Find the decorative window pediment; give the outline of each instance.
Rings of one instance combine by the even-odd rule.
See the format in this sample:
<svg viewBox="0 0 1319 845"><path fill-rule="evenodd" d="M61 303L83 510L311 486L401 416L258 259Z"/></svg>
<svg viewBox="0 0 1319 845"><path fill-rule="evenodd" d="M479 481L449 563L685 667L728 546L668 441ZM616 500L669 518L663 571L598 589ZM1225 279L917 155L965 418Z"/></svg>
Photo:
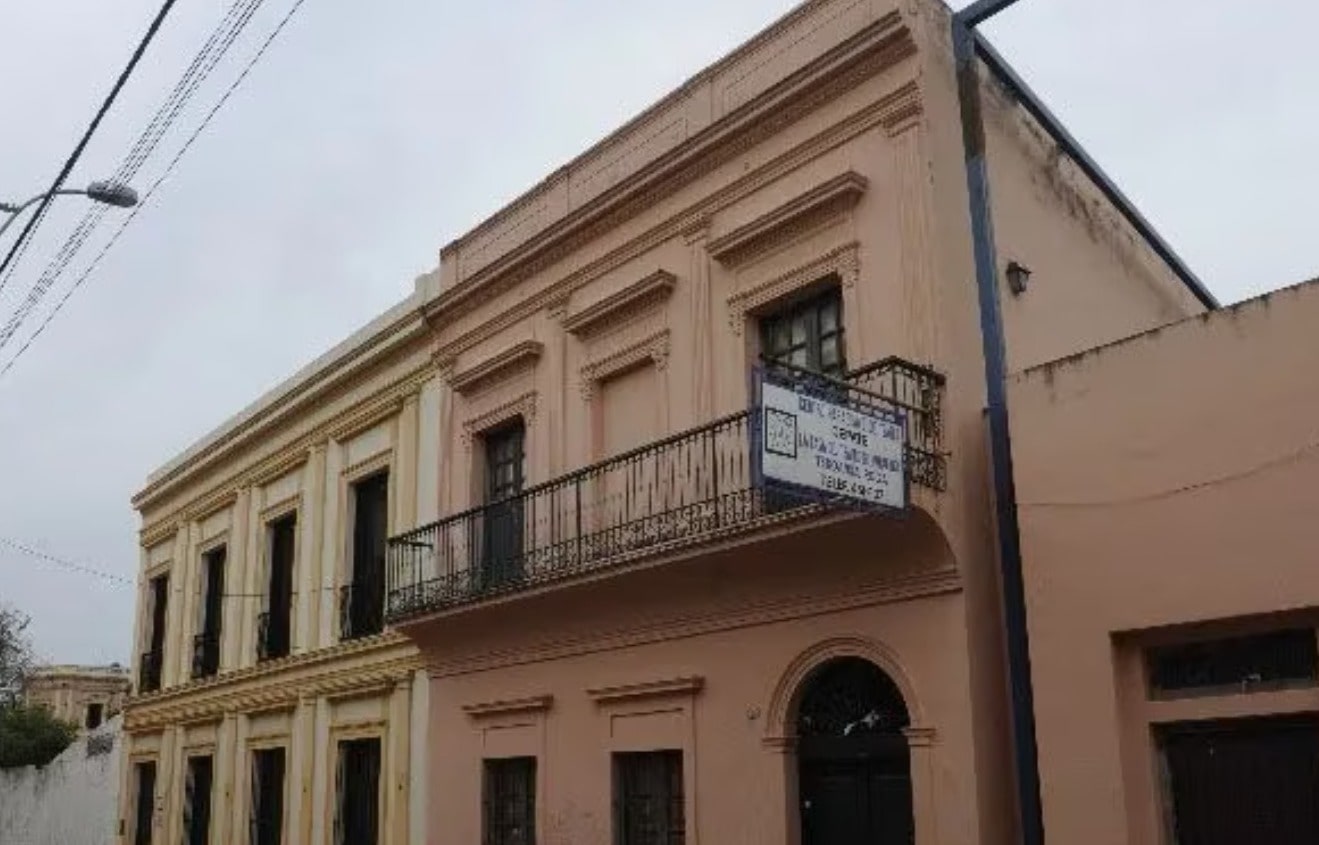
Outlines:
<svg viewBox="0 0 1319 845"><path fill-rule="evenodd" d="M848 211L854 206L868 187L868 179L853 171L847 171L814 187L789 201L723 235L712 239L708 244L709 254L722 264L729 265L738 263L768 240L777 239L790 229L806 225L811 221Z"/></svg>
<svg viewBox="0 0 1319 845"><path fill-rule="evenodd" d="M605 328L667 300L676 285L676 277L668 271L660 269L623 289L566 316L563 321L564 330L583 339L599 333Z"/></svg>
<svg viewBox="0 0 1319 845"><path fill-rule="evenodd" d="M518 343L474 365L460 371L453 372L447 379L454 390L461 394L469 394L475 392L480 387L496 381L505 379L514 374L532 368L542 355L544 348L540 342L529 340Z"/></svg>

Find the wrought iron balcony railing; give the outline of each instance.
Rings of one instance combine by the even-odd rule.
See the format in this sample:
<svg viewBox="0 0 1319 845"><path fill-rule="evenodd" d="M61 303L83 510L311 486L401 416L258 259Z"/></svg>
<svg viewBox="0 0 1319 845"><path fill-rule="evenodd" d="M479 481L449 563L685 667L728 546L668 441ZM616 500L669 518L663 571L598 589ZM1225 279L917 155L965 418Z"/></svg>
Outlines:
<svg viewBox="0 0 1319 845"><path fill-rule="evenodd" d="M377 581L342 586L339 591L339 608L340 636L342 640L356 639L380 633L384 626L384 585Z"/></svg>
<svg viewBox="0 0 1319 845"><path fill-rule="evenodd" d="M287 612L281 613L266 611L257 616L257 656L259 661L269 660L287 656L290 649L290 633L289 616Z"/></svg>
<svg viewBox="0 0 1319 845"><path fill-rule="evenodd" d="M515 496L471 509L391 539L387 559L387 622L527 588L625 562L639 555L701 542L715 532L754 528L758 519L776 517L810 503L765 493L755 484L751 461L753 414L744 410L524 490ZM940 491L945 486L946 456L941 452L943 375L892 357L850 373L844 382L831 382L831 389L865 395L868 403L903 412L907 481Z"/></svg>
<svg viewBox="0 0 1319 845"><path fill-rule="evenodd" d="M204 632L194 636L191 669L191 674L194 679L209 677L218 673L220 649L220 633L216 632Z"/></svg>
<svg viewBox="0 0 1319 845"><path fill-rule="evenodd" d="M142 654L140 664L139 693L147 693L159 690L161 685L161 672L163 661L162 651L147 651Z"/></svg>

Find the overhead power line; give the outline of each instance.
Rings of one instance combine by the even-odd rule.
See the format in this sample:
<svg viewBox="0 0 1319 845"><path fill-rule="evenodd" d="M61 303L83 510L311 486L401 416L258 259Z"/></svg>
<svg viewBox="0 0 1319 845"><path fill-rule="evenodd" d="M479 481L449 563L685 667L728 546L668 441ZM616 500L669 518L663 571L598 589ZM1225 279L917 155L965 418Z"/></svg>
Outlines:
<svg viewBox="0 0 1319 845"><path fill-rule="evenodd" d="M165 0L119 77L78 144L67 159L36 211L30 218L0 265L0 291L4 288L5 278L4 274L13 262L20 249L29 239L37 226L44 217L57 190L61 188L88 145L103 119L123 88L177 0Z"/></svg>
<svg viewBox="0 0 1319 845"><path fill-rule="evenodd" d="M295 0L293 5L270 33L248 62L242 71L194 130L161 174L141 197L138 203L124 219L116 231L50 311L45 316L35 330L0 369L0 380L6 375L55 318L73 295L92 275L126 230L146 206L151 198L174 171L187 152L249 75L284 29L303 5L306 0Z"/></svg>
<svg viewBox="0 0 1319 845"><path fill-rule="evenodd" d="M211 33L169 95L140 134L115 172L112 181L119 184L129 184L157 147L186 105L238 38L264 0L235 0ZM56 283L107 213L105 205L95 204L88 208L73 232L69 235L15 311L0 328L0 350L6 346Z"/></svg>

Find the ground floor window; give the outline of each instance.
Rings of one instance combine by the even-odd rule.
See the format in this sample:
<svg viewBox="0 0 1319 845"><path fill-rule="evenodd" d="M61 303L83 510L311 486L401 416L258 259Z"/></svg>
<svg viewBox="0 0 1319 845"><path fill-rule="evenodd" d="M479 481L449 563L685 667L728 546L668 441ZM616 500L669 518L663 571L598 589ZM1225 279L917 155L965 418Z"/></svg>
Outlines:
<svg viewBox="0 0 1319 845"><path fill-rule="evenodd" d="M682 845L685 841L685 818L682 751L664 751L614 754L614 845Z"/></svg>
<svg viewBox="0 0 1319 845"><path fill-rule="evenodd" d="M133 837L133 845L151 845L155 797L156 763L152 761L145 761L135 765L135 799Z"/></svg>
<svg viewBox="0 0 1319 845"><path fill-rule="evenodd" d="M532 757L485 760L483 792L483 845L535 845L535 825L536 759Z"/></svg>
<svg viewBox="0 0 1319 845"><path fill-rule="evenodd" d="M284 806L285 754L283 747L255 750L252 757L251 788L251 800L249 822L249 845L282 845Z"/></svg>
<svg viewBox="0 0 1319 845"><path fill-rule="evenodd" d="M213 776L213 761L211 756L193 756L188 758L185 786L183 818L184 845L207 845L209 838Z"/></svg>
<svg viewBox="0 0 1319 845"><path fill-rule="evenodd" d="M381 745L379 737L339 741L336 775L335 845L376 845L378 840L379 818L379 782L381 762Z"/></svg>

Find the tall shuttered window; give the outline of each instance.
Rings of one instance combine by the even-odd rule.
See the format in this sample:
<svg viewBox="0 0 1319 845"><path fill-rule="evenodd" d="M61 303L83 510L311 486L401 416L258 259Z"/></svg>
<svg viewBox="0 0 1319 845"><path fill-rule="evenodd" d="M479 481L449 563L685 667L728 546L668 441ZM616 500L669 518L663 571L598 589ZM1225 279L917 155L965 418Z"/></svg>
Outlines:
<svg viewBox="0 0 1319 845"><path fill-rule="evenodd" d="M249 824L249 845L281 845L283 831L285 784L285 750L281 748L255 750L252 755L251 788Z"/></svg>
<svg viewBox="0 0 1319 845"><path fill-rule="evenodd" d="M184 845L208 845L210 824L213 777L213 760L211 756L193 756L188 758L184 794L183 827Z"/></svg>
<svg viewBox="0 0 1319 845"><path fill-rule="evenodd" d="M379 805L379 787L381 763L381 743L378 737L339 741L336 774L336 800L334 830L334 845L374 845L378 842L380 818Z"/></svg>
<svg viewBox="0 0 1319 845"><path fill-rule="evenodd" d="M152 845L155 797L156 764L153 760L135 764L135 780L133 841L134 845Z"/></svg>

